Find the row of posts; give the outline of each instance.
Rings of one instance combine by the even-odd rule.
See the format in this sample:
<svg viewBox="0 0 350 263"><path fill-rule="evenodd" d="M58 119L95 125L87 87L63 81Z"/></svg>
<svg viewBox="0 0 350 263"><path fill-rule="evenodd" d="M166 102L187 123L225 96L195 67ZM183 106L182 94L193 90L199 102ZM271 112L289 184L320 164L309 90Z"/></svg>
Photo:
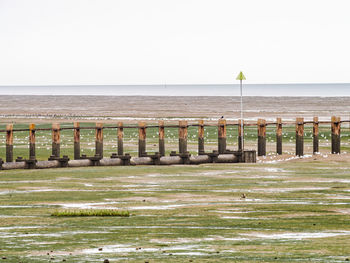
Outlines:
<svg viewBox="0 0 350 263"><path fill-rule="evenodd" d="M331 154L340 154L340 141L341 122L340 117L333 116L331 119ZM295 152L297 156L304 156L304 125L305 123L303 118L296 118L296 150ZM263 119L259 119L257 123L258 129L258 156L266 156L266 121ZM319 152L319 122L318 117L314 117L312 122L313 124L313 152L314 154ZM281 118L277 118L276 123L276 153L281 156L282 153L282 122Z"/></svg>
<svg viewBox="0 0 350 263"><path fill-rule="evenodd" d="M188 129L188 121L179 121L179 154L184 154L188 153L187 149ZM52 154L50 159L60 158L60 124L54 123L52 126ZM138 127L139 138L138 145L138 156L141 157L147 156L146 147L146 132L147 126L145 122L139 122ZM103 123L96 123L95 134L95 158L103 157ZM222 154L226 152L226 120L220 118L218 125L218 153ZM8 124L6 127L6 162L13 162L13 124ZM80 132L81 128L79 122L74 122L74 159L82 159L80 148ZM36 156L35 147L35 135L36 133L35 124L29 124L29 159L35 160ZM159 150L158 154L161 156L165 156L165 128L164 121L159 121L158 125L159 129L158 131L159 135ZM117 135L118 140L117 145L117 156L124 156L123 143L124 132L123 129L123 122L118 122ZM205 154L204 147L204 121L200 120L198 124L198 154ZM243 131L239 128L240 135L238 140L239 142ZM241 143L239 146L239 150L243 149Z"/></svg>
<svg viewBox="0 0 350 263"><path fill-rule="evenodd" d="M333 116L331 120L332 148L332 153L340 153L340 125L341 127L340 117ZM258 156L266 156L266 121L260 118L257 123L258 137ZM296 156L303 156L304 142L304 118L296 118ZM188 121L179 121L179 154L187 154ZM218 153L223 154L228 152L226 147L226 128L227 124L225 119L220 119L218 123ZM52 156L49 158L60 158L60 126L57 122L52 125ZM95 130L95 157L103 158L103 123L97 123ZM147 156L146 147L146 132L147 126L145 122L139 122L138 128L139 132L138 153L139 157ZM13 162L13 124L6 125L6 162ZM74 159L81 159L80 144L80 126L78 122L74 122ZM278 155L282 154L282 122L281 118L277 118L276 125L276 151ZM35 159L35 124L29 124L29 159ZM318 117L314 117L313 122L313 153L319 152L319 124ZM198 154L205 154L204 145L204 121L200 120L198 124ZM159 156L165 156L165 144L164 121L159 121ZM124 135L123 128L123 123L119 121L117 130L118 144L118 156L123 156L124 152L123 147L123 139ZM244 132L241 127L241 123L239 120L238 131L238 151L242 151L243 147L241 138Z"/></svg>

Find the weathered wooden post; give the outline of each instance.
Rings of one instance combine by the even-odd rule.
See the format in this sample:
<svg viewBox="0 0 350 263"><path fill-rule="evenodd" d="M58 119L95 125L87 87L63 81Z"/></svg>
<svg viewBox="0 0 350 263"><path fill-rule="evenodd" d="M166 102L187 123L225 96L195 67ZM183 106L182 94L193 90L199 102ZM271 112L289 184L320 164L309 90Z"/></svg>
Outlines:
<svg viewBox="0 0 350 263"><path fill-rule="evenodd" d="M117 134L118 140L118 154L119 156L123 156L124 152L123 147L123 139L124 135L123 128L123 124L124 123L120 122L118 124Z"/></svg>
<svg viewBox="0 0 350 263"><path fill-rule="evenodd" d="M182 154L186 153L187 151L187 145L188 129L188 125L187 121L179 121L179 153Z"/></svg>
<svg viewBox="0 0 350 263"><path fill-rule="evenodd" d="M139 139L138 152L138 156L141 157L145 155L146 153L146 123L144 122L139 122L138 127L139 125Z"/></svg>
<svg viewBox="0 0 350 263"><path fill-rule="evenodd" d="M52 156L55 157L60 157L60 124L58 123L53 123L52 126Z"/></svg>
<svg viewBox="0 0 350 263"><path fill-rule="evenodd" d="M304 140L304 119L302 118L296 118L296 155L299 156L303 156Z"/></svg>
<svg viewBox="0 0 350 263"><path fill-rule="evenodd" d="M204 144L204 120L199 120L198 125L198 154L203 154L205 153Z"/></svg>
<svg viewBox="0 0 350 263"><path fill-rule="evenodd" d="M313 154L314 154L319 152L319 124L318 117L314 117L313 120Z"/></svg>
<svg viewBox="0 0 350 263"><path fill-rule="evenodd" d="M218 124L218 150L219 154L222 154L226 152L226 120L224 119L219 119Z"/></svg>
<svg viewBox="0 0 350 263"><path fill-rule="evenodd" d="M243 137L244 139L244 120L239 119L238 122L238 150L241 151L243 150L243 145L241 144L244 144Z"/></svg>
<svg viewBox="0 0 350 263"><path fill-rule="evenodd" d="M35 149L35 124L30 124L29 127L29 159L34 159L36 158Z"/></svg>
<svg viewBox="0 0 350 263"><path fill-rule="evenodd" d="M257 123L258 133L258 156L265 156L266 154L266 120L264 119L258 119Z"/></svg>
<svg viewBox="0 0 350 263"><path fill-rule="evenodd" d="M341 126L340 117L332 116L331 120L332 142L332 154L339 154L340 152L340 138Z"/></svg>
<svg viewBox="0 0 350 263"><path fill-rule="evenodd" d="M6 162L13 162L13 124L7 124L6 127Z"/></svg>
<svg viewBox="0 0 350 263"><path fill-rule="evenodd" d="M159 152L160 156L165 156L165 136L164 121L160 121L158 122L159 128Z"/></svg>
<svg viewBox="0 0 350 263"><path fill-rule="evenodd" d="M282 120L281 118L277 118L276 123L276 151L278 155L282 155Z"/></svg>
<svg viewBox="0 0 350 263"><path fill-rule="evenodd" d="M100 157L102 158L103 156L103 123L96 123L95 138L95 154Z"/></svg>
<svg viewBox="0 0 350 263"><path fill-rule="evenodd" d="M80 130L80 126L79 122L74 122L74 140L74 159L76 160L80 159Z"/></svg>

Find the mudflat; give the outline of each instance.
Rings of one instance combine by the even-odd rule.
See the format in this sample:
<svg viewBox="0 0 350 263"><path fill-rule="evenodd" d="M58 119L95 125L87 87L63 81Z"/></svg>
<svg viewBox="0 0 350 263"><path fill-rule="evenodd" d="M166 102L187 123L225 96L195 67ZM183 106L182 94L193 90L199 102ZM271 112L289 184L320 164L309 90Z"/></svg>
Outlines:
<svg viewBox="0 0 350 263"><path fill-rule="evenodd" d="M209 96L186 96L182 97L174 96L54 96L24 96L20 95L12 96L0 96L0 121L5 122L11 121L18 122L26 122L30 121L39 122L47 122L54 119L60 121L75 120L92 121L101 119L105 122L114 122L118 120L133 122L137 119L153 120L162 119L186 118L196 120L202 118L208 121L215 121L222 116L229 120L237 120L240 115L240 97ZM246 120L254 121L259 118L264 118L268 120L273 120L277 117L292 121L297 117L303 117L310 120L314 116L318 116L322 119L329 120L332 115L340 116L344 119L349 119L350 111L350 97L244 97L244 116Z"/></svg>
<svg viewBox="0 0 350 263"><path fill-rule="evenodd" d="M348 160L343 160L336 154L333 161L327 163L306 159L283 163L232 164L213 164L194 166L89 167L79 168L0 171L0 239L1 257L6 258L3 262L126 262L223 262L349 262L350 248L349 244L350 226L348 222L350 211L349 206L350 190L349 186L350 166ZM86 209L112 209L130 212L130 217L100 217L96 216L82 217L62 217L50 216L56 212L80 211Z"/></svg>

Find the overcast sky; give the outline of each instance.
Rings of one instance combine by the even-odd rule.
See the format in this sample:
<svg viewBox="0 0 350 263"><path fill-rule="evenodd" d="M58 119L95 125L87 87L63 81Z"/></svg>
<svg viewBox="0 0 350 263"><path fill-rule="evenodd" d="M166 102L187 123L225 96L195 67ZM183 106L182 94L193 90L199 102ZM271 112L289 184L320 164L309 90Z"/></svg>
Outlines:
<svg viewBox="0 0 350 263"><path fill-rule="evenodd" d="M222 84L237 83L235 79L239 71L243 70L247 78L247 83L267 83L350 82L350 0L344 0L207 0L31 0L0 0L0 85L95 84L143 84L218 83Z"/></svg>

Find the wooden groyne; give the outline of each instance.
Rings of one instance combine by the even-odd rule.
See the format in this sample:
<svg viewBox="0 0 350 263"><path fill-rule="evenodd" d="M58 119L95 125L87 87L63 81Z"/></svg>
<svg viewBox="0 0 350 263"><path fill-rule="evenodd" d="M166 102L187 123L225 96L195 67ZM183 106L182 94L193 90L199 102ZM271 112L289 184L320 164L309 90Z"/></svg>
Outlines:
<svg viewBox="0 0 350 263"><path fill-rule="evenodd" d="M295 156L304 156L304 125L311 125L313 129L312 134L313 154L319 153L319 124L330 124L331 138L331 154L339 154L341 146L341 123L350 121L341 121L340 117L333 116L330 121L320 121L315 116L312 121L306 121L302 118L296 118L296 122L282 122L282 118L277 118L275 122L267 122L263 119L258 119L256 123L243 122L243 130L240 121L236 123L229 123L224 119L219 119L217 125L206 124L201 120L193 125L184 120L180 121L177 125L166 125L163 121L159 121L157 125L148 125L144 122L139 122L137 126L125 126L121 121L115 126L108 126L97 122L95 126L83 127L76 121L72 127L62 127L57 123L53 123L51 128L36 128L35 124L30 124L28 129L14 129L13 124L6 125L6 129L0 131L6 133L6 153L5 162L0 157L0 168L5 170L23 168L31 169L38 168L96 166L131 165L161 165L215 163L236 163L240 162L251 163L256 162L256 151L258 156L266 156L266 127L275 125L276 141L276 154L281 155L283 151L283 128L287 125L295 125ZM52 137L51 156L45 161L36 160L36 134L42 131L51 131ZM81 148L80 133L82 129L95 130L95 154L91 156L81 155ZM138 129L138 155L133 157L129 154L124 152L124 129ZM14 159L14 132L28 132L28 158L18 157ZM104 153L104 136L102 132L107 129L112 129L116 131L117 145L117 152L107 157ZM250 126L257 126L257 150L244 150L244 143L242 139L245 129ZM61 130L71 130L74 144L72 160L68 155L61 155ZM165 132L169 128L178 128L178 151L170 151L170 155L166 157ZM205 139L204 128L217 126L217 149L210 152L205 151ZM152 152L146 152L147 128L158 128L158 151ZM192 155L188 150L188 127L198 127L198 146L197 155ZM238 149L234 150L227 149L227 126L237 127L237 141Z"/></svg>

